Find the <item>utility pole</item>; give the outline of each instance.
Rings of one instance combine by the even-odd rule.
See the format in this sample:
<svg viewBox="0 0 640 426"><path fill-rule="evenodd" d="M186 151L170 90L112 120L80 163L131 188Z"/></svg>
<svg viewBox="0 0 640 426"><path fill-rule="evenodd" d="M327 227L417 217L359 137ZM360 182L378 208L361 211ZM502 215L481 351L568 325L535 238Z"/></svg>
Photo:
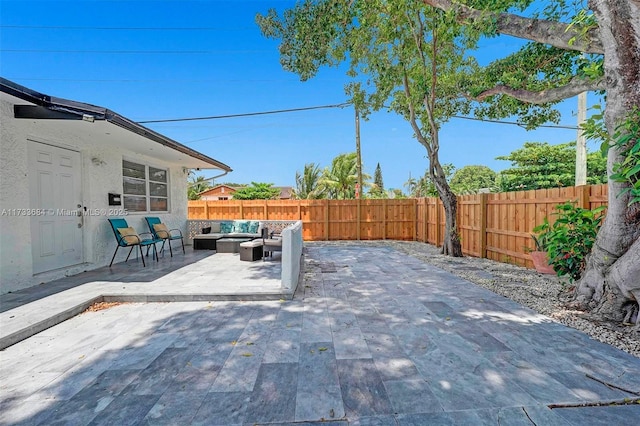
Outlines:
<svg viewBox="0 0 640 426"><path fill-rule="evenodd" d="M360 127L359 112L356 106L354 104L355 112L355 122L356 140L357 162L357 175L356 198L358 199L360 198L360 194L363 189L362 184L362 162L361 158L360 137Z"/></svg>
<svg viewBox="0 0 640 426"><path fill-rule="evenodd" d="M587 98L587 92L583 92L578 95L578 108L577 117L578 125L576 145L576 157L575 180L575 186L587 185L587 159L586 138L582 126L586 120Z"/></svg>

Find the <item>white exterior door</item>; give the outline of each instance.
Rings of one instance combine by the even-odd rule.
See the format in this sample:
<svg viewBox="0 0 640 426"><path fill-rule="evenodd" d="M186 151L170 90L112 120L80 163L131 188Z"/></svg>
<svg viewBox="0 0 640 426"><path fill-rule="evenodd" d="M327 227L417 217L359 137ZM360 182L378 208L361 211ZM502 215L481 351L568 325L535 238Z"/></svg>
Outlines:
<svg viewBox="0 0 640 426"><path fill-rule="evenodd" d="M31 207L27 212L31 219L32 252L33 258L33 274L83 263L82 244L83 234L83 217L81 207L81 157L79 152L73 151L35 142L29 142L29 176Z"/></svg>

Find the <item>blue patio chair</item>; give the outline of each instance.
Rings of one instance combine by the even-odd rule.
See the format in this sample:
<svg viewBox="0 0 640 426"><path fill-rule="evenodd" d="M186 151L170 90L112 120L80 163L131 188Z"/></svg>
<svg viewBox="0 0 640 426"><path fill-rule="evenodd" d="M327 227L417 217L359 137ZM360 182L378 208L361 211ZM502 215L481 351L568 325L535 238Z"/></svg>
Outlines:
<svg viewBox="0 0 640 426"><path fill-rule="evenodd" d="M180 240L182 246L183 254L185 253L183 238L182 232L178 229L169 229L161 222L160 218L156 217L144 217L147 223L149 228L155 239L162 240L161 254L164 250L165 241L168 244L170 252L172 258L172 250L171 241L176 240Z"/></svg>
<svg viewBox="0 0 640 426"><path fill-rule="evenodd" d="M163 241L155 238L152 233L143 233L139 234L127 224L126 220L121 218L110 218L108 220L111 226L117 241L117 245L109 267L111 267L116 256L117 252L120 247L130 247L130 250L124 262L128 261L131 253L136 246L139 248L141 259L142 257L143 266L146 267L142 247L147 247L147 255L148 257L150 247L153 247L153 255L157 262L158 258L156 244ZM141 238L141 235L147 235L151 238Z"/></svg>

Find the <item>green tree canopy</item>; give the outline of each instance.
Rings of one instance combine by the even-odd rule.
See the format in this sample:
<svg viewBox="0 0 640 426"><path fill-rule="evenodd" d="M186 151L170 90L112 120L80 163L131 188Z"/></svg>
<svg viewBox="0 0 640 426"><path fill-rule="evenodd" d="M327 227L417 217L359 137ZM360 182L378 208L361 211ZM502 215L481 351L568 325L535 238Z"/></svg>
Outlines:
<svg viewBox="0 0 640 426"><path fill-rule="evenodd" d="M275 199L279 196L280 192L279 188L274 188L272 183L264 183L252 182L250 186L240 187L233 195L233 199L244 200L267 199Z"/></svg>
<svg viewBox="0 0 640 426"><path fill-rule="evenodd" d="M468 74L477 68L476 60L465 51L474 45L480 35L472 32L467 33L457 22L453 14L425 6L423 2L415 0L374 1L356 0L352 1L306 0L280 14L272 8L266 15L258 15L256 19L266 37L280 39L281 63L284 69L295 72L304 80L314 77L321 67L348 63L349 67L347 74L354 78L346 88L347 94L365 119L371 111L386 109L401 115L413 131L416 139L426 149L429 162L428 174L445 206L445 242L442 252L461 257L462 251L457 230L457 200L449 186L439 158L439 131L441 126L456 114L469 114L472 102L461 94L463 82L469 81ZM495 6L503 9L512 3L507 0L495 0Z"/></svg>
<svg viewBox="0 0 640 426"><path fill-rule="evenodd" d="M523 147L512 152L507 156L501 156L496 159L510 161L512 167L501 172L497 180L500 191L508 191L527 190L558 187L573 186L575 182L575 142L555 145L551 145L545 142L525 142ZM606 160L599 151L587 154L587 166L588 172L587 183L592 184L605 183L607 179L606 170Z"/></svg>
<svg viewBox="0 0 640 426"><path fill-rule="evenodd" d="M495 187L496 173L487 166L477 165L468 165L456 170L451 178L450 183L452 189L457 195L471 194L475 194L481 189L487 188L492 191Z"/></svg>

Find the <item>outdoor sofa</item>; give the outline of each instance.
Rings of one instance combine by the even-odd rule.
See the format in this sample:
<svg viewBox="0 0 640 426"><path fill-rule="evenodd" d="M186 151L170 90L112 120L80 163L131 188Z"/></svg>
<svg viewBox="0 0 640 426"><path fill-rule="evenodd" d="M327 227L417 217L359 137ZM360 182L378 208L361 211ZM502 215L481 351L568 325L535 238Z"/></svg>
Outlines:
<svg viewBox="0 0 640 426"><path fill-rule="evenodd" d="M216 250L216 243L219 239L226 238L245 238L251 240L261 238L263 226L262 222L250 220L235 220L231 221L212 221L205 227L201 229L201 233L197 234L193 237L193 249L205 249Z"/></svg>

